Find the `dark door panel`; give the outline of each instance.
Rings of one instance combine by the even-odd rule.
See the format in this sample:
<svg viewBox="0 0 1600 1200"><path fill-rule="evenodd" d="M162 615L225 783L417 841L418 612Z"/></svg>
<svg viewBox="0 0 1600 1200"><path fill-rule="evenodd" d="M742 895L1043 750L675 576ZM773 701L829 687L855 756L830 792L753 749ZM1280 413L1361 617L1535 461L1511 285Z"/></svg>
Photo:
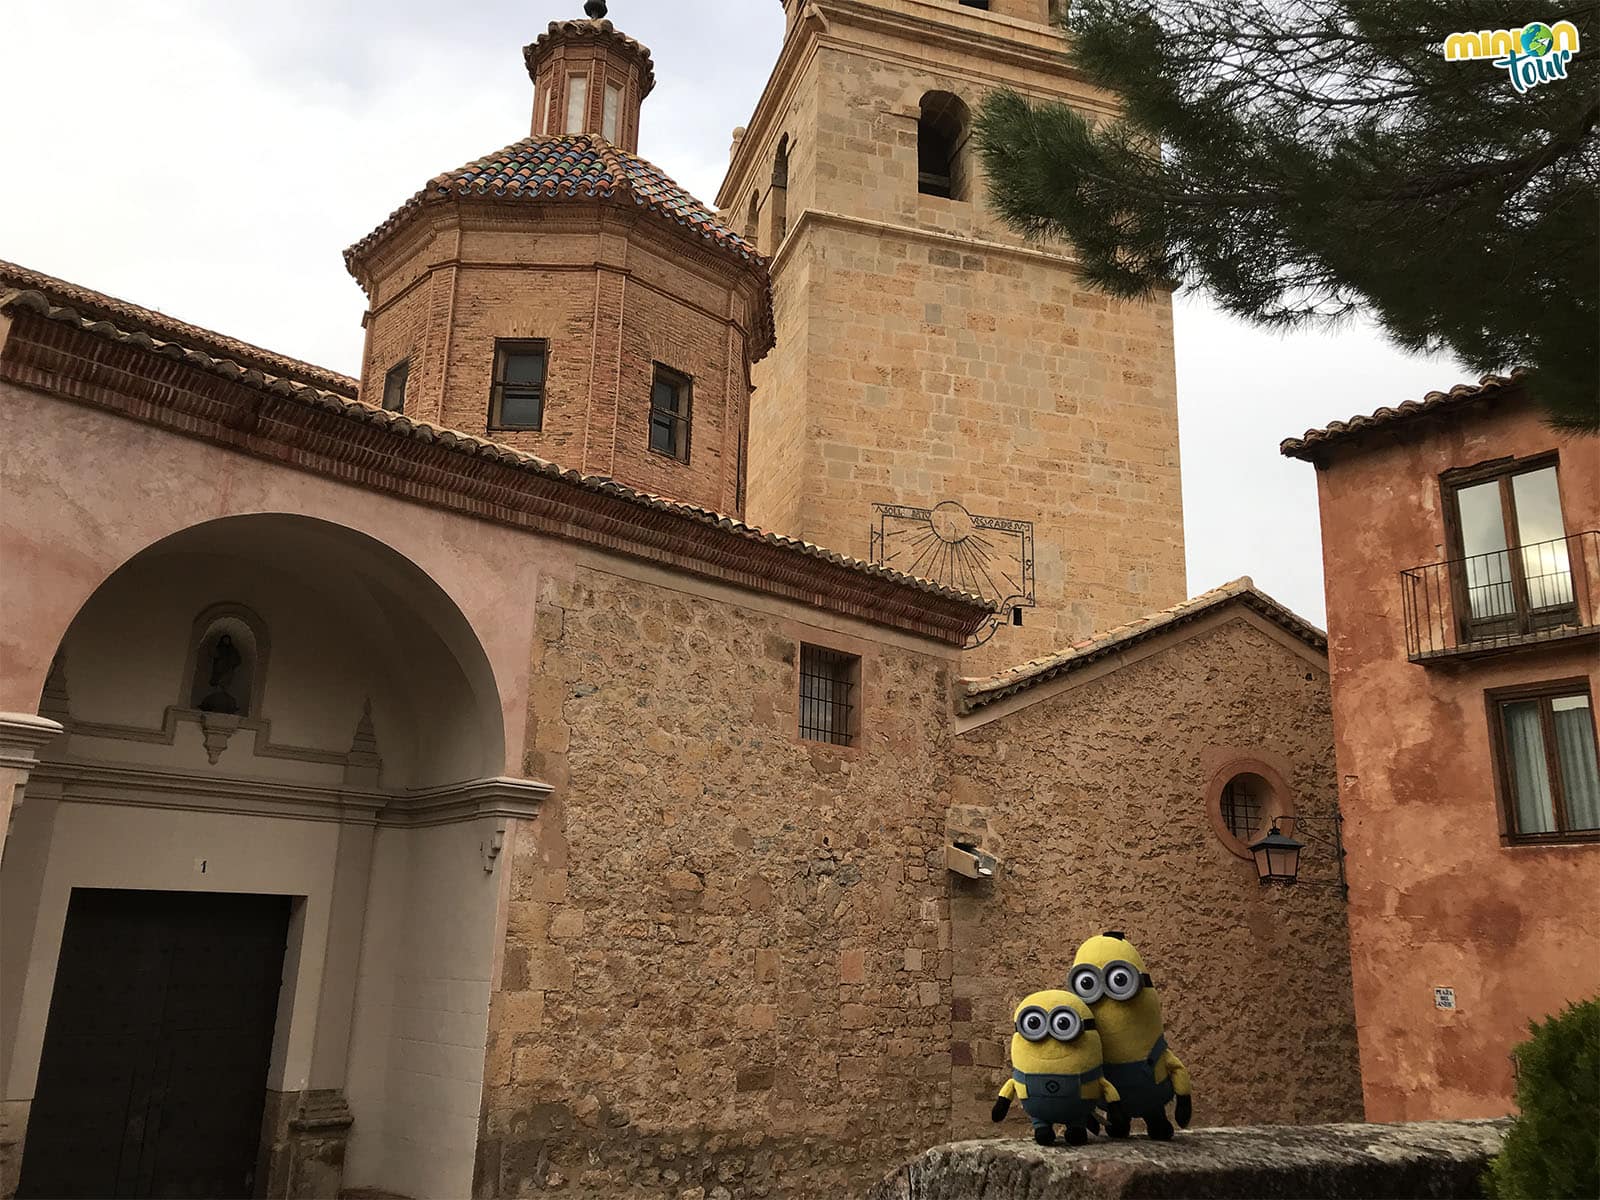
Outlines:
<svg viewBox="0 0 1600 1200"><path fill-rule="evenodd" d="M20 1197L248 1197L252 1190L289 917L288 897L76 889L70 902L22 1165Z"/></svg>

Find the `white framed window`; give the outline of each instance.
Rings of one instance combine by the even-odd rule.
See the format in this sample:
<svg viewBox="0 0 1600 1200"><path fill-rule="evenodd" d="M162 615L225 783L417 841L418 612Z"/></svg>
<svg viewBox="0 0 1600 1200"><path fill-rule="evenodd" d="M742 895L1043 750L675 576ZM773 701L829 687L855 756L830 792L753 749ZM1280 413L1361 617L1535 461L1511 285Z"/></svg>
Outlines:
<svg viewBox="0 0 1600 1200"><path fill-rule="evenodd" d="M605 88L602 133L607 140L614 143L618 141L623 88L613 84Z"/></svg>
<svg viewBox="0 0 1600 1200"><path fill-rule="evenodd" d="M568 78L566 133L582 133L586 122L588 102L588 75L573 75Z"/></svg>

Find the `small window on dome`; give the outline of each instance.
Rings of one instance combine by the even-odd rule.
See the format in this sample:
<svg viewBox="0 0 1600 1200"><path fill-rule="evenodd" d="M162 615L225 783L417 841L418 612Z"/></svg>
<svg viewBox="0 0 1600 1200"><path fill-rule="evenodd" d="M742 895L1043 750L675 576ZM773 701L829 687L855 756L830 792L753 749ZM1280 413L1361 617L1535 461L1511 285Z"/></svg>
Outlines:
<svg viewBox="0 0 1600 1200"><path fill-rule="evenodd" d="M488 426L490 430L542 430L542 425L548 346L544 340L500 340L496 342Z"/></svg>
<svg viewBox="0 0 1600 1200"><path fill-rule="evenodd" d="M404 360L392 367L386 375L382 402L383 409L398 413L403 412L409 373L409 360Z"/></svg>
<svg viewBox="0 0 1600 1200"><path fill-rule="evenodd" d="M688 378L657 363L652 386L649 447L653 452L669 456L685 463L689 462L690 446L692 383Z"/></svg>
<svg viewBox="0 0 1600 1200"><path fill-rule="evenodd" d="M571 75L568 80L566 132L570 134L583 132L586 121L588 102L588 75Z"/></svg>
<svg viewBox="0 0 1600 1200"><path fill-rule="evenodd" d="M618 142L619 124L623 89L615 85L608 85L605 89L602 133L606 140L614 143Z"/></svg>

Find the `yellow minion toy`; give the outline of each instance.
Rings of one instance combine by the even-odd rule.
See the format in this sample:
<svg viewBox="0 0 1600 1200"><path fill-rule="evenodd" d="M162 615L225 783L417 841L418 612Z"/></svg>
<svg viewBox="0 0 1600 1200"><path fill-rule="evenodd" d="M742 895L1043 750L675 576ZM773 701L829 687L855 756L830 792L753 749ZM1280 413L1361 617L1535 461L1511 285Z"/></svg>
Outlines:
<svg viewBox="0 0 1600 1200"><path fill-rule="evenodd" d="M1119 1096L1107 1105L1107 1133L1114 1138L1128 1137L1133 1118L1141 1118L1151 1139L1168 1140L1175 1134L1165 1106L1176 1098L1175 1113L1178 1126L1187 1128L1192 1114L1191 1083L1188 1071L1166 1043L1159 995L1139 953L1121 931L1111 931L1082 943L1068 977L1068 988L1075 997L1091 1007L1103 1049L1105 1078Z"/></svg>
<svg viewBox="0 0 1600 1200"><path fill-rule="evenodd" d="M1014 1098L1020 1101L1033 1126L1034 1141L1044 1146L1055 1143L1055 1125L1064 1125L1066 1142L1077 1146L1086 1142L1089 1128L1100 1128L1094 1114L1095 1103L1111 1104L1119 1100L1117 1091L1104 1076L1101 1043L1089 1005L1067 991L1049 990L1029 995L1016 1007L1010 1049L1013 1076L1002 1087L991 1114L994 1122L1003 1121Z"/></svg>

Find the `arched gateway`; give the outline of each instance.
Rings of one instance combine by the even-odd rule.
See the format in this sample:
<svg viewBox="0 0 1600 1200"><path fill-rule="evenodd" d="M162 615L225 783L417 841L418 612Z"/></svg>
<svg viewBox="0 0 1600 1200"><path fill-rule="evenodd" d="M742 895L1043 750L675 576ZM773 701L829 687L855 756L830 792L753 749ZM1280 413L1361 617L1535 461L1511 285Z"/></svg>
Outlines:
<svg viewBox="0 0 1600 1200"><path fill-rule="evenodd" d="M51 663L37 711L65 731L41 746L7 837L0 887L0 1029L7 1101L27 1110L18 1195L197 1195L324 1194L317 1185L391 1187L403 1176L430 1181L418 1194L462 1194L470 1184L503 873L494 869L510 821L535 814L544 786L504 777L506 744L500 689L476 632L454 600L414 562L374 537L328 520L264 512L203 521L149 545L104 578L73 617Z"/></svg>

